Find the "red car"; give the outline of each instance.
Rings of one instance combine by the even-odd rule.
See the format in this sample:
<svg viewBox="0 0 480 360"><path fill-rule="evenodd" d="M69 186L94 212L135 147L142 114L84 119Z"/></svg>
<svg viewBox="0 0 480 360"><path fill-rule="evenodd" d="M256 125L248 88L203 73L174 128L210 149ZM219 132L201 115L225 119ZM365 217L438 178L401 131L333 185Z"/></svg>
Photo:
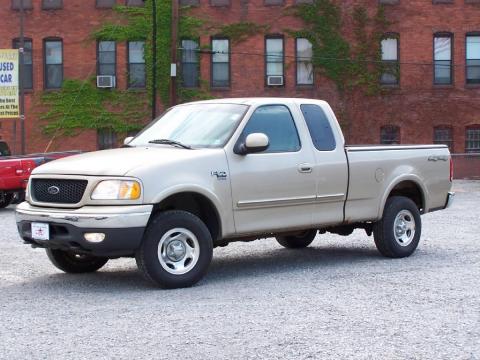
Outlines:
<svg viewBox="0 0 480 360"><path fill-rule="evenodd" d="M80 153L80 151L75 151L59 152L40 154L32 154L20 156L4 156L3 150L0 159L0 208L3 208L9 205L14 199L18 202L22 201L24 197L24 193L30 174L34 168L46 162L73 155ZM6 151L5 155L10 153Z"/></svg>

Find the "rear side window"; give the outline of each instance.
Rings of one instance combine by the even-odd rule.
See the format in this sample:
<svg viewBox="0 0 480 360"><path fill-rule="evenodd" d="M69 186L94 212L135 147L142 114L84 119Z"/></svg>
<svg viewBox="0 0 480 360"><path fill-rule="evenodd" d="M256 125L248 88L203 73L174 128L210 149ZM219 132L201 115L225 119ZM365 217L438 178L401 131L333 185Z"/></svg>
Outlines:
<svg viewBox="0 0 480 360"><path fill-rule="evenodd" d="M312 139L315 146L317 150L324 151L330 151L335 149L336 145L334 135L327 117L323 110L320 106L312 104L302 104L300 107L306 122Z"/></svg>
<svg viewBox="0 0 480 360"><path fill-rule="evenodd" d="M287 107L283 105L267 105L258 107L252 115L242 133L241 140L244 141L247 136L252 133L263 133L267 135L269 139L269 148L263 152L269 153L276 152L294 152L300 150L300 143L299 138L292 115Z"/></svg>

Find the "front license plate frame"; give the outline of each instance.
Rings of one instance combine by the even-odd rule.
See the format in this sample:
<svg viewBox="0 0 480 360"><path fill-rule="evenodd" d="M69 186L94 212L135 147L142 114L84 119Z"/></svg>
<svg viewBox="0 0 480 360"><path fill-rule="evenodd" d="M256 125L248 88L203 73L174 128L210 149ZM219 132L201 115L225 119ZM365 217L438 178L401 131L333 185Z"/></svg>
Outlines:
<svg viewBox="0 0 480 360"><path fill-rule="evenodd" d="M35 240L47 241L50 240L50 232L49 225L48 223L44 223L32 222L31 225L31 230L32 238Z"/></svg>

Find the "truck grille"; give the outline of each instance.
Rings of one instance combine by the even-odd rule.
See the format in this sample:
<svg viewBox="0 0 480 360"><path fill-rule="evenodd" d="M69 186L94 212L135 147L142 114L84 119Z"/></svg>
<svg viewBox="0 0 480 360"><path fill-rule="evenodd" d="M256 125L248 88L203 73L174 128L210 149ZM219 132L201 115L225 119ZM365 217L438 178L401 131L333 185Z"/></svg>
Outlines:
<svg viewBox="0 0 480 360"><path fill-rule="evenodd" d="M32 192L32 196L35 201L50 203L73 204L80 202L82 198L88 183L88 180L78 180L56 179L32 179L32 184L31 188Z"/></svg>

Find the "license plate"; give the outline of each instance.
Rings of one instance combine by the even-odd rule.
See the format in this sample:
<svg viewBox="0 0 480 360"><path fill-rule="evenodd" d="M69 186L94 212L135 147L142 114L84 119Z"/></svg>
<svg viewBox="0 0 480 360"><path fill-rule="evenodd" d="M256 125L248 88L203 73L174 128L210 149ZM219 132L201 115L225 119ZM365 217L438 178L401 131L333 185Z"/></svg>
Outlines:
<svg viewBox="0 0 480 360"><path fill-rule="evenodd" d="M49 224L43 223L31 223L31 228L32 238L35 240L49 240Z"/></svg>

